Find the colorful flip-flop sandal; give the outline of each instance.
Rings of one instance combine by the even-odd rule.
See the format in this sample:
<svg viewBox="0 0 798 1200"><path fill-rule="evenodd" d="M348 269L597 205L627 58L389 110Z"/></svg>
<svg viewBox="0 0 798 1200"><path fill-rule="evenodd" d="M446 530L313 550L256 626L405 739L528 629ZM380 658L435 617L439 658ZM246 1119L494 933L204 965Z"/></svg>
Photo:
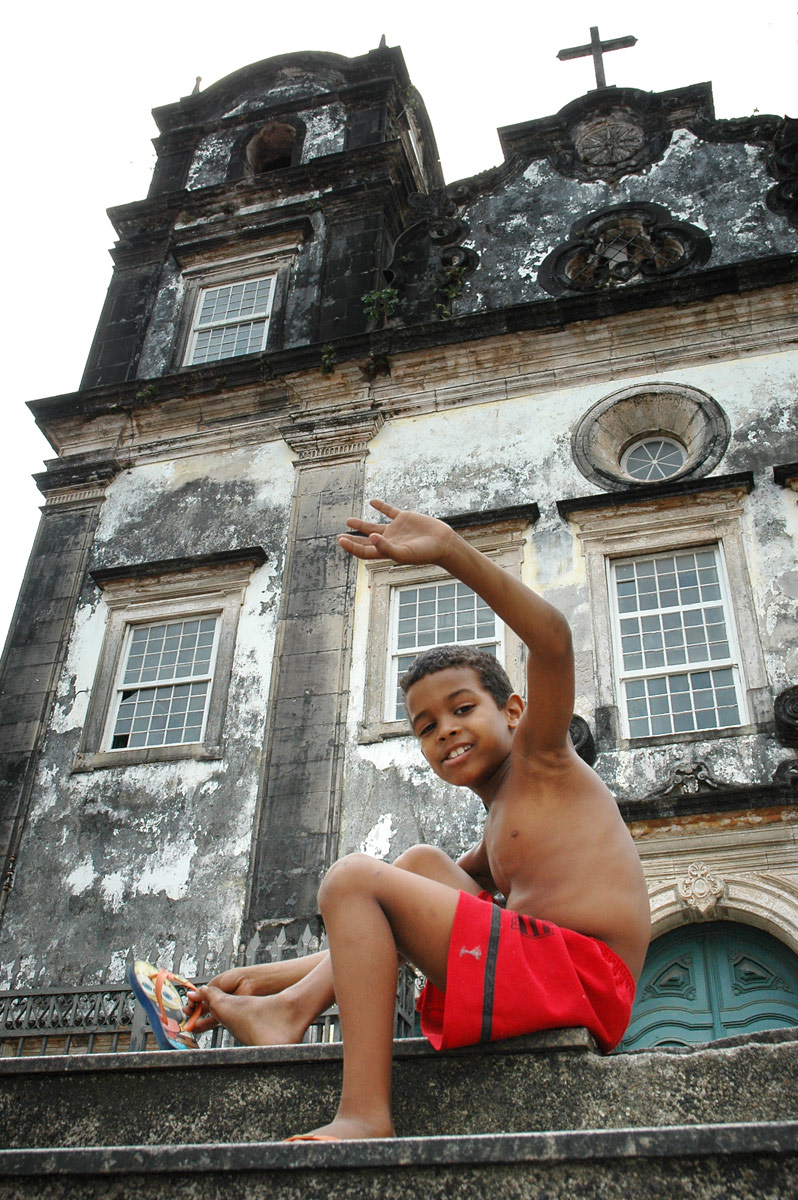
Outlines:
<svg viewBox="0 0 798 1200"><path fill-rule="evenodd" d="M187 988L196 986L164 968L158 968L142 960L136 960L128 969L128 980L134 992L144 1009L157 1042L161 1049L167 1050L198 1049L198 1044L192 1031L201 1014L201 1009L198 1005L188 1018L183 1011L183 1000L173 984L177 983Z"/></svg>

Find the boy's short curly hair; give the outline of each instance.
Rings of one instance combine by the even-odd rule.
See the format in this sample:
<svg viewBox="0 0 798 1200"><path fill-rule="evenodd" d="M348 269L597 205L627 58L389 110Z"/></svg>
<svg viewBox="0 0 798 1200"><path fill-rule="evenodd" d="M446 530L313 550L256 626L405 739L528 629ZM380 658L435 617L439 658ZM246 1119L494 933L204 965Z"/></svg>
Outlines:
<svg viewBox="0 0 798 1200"><path fill-rule="evenodd" d="M453 667L468 667L475 671L483 687L493 698L499 709L503 709L514 690L508 676L494 655L479 647L455 644L435 647L418 655L398 682L406 701L408 690L418 681L428 675Z"/></svg>

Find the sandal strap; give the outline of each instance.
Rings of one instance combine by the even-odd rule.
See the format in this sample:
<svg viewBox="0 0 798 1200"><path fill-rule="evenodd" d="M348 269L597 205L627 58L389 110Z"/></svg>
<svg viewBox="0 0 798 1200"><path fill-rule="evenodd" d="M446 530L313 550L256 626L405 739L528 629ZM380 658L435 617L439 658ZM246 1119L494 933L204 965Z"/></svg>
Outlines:
<svg viewBox="0 0 798 1200"><path fill-rule="evenodd" d="M164 968L160 968L157 972L154 979L155 994L162 1022L170 1036L176 1036L181 1033L186 1032L190 1033L201 1016L201 1006L197 1005L186 1021L180 1022L166 1014L163 1002L163 986L165 981L175 982L193 990L195 985Z"/></svg>

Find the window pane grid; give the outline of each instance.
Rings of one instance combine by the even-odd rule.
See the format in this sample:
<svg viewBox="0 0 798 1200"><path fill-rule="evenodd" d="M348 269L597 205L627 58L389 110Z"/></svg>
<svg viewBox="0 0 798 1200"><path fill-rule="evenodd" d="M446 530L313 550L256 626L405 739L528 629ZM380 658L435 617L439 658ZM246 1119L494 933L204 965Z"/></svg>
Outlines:
<svg viewBox="0 0 798 1200"><path fill-rule="evenodd" d="M627 680L625 690L631 737L699 731L737 725L740 721L740 716L734 670L726 668L644 679Z"/></svg>
<svg viewBox="0 0 798 1200"><path fill-rule="evenodd" d="M732 636L722 593L719 555L715 547L617 562L613 569L617 648L623 695L631 737L688 732L739 725L741 721L740 682L733 655Z"/></svg>
<svg viewBox="0 0 798 1200"><path fill-rule="evenodd" d="M265 346L272 292L273 277L239 282L206 289L202 292L195 324L195 333L191 361L192 365L260 352Z"/></svg>
<svg viewBox="0 0 798 1200"><path fill-rule="evenodd" d="M398 680L419 653L437 646L451 644L475 644L495 654L500 642L495 615L489 606L469 588L457 580L395 589L395 625L391 663L391 689L393 713L389 715L389 720L401 720L404 716L404 703Z"/></svg>
<svg viewBox="0 0 798 1200"><path fill-rule="evenodd" d="M217 636L218 617L210 616L159 622L131 627L118 690L118 704L110 745L111 749L126 749L197 742L202 738L210 690Z"/></svg>

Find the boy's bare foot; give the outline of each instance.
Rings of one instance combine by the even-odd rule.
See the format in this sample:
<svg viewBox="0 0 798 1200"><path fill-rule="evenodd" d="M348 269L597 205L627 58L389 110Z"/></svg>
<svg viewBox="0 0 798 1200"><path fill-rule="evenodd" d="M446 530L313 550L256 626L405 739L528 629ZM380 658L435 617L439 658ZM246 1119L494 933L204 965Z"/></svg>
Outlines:
<svg viewBox="0 0 798 1200"><path fill-rule="evenodd" d="M197 993L191 993L192 1001L195 996L212 1019L221 1024L239 1041L246 1045L278 1045L299 1044L308 1026L296 1012L293 1005L281 995L273 996L249 996L231 995L212 985L207 985L197 989ZM203 1020L203 1028L207 1023L207 1018Z"/></svg>
<svg viewBox="0 0 798 1200"><path fill-rule="evenodd" d="M230 969L213 978L208 984L229 994L261 996L272 995L282 990L286 985L277 969L282 965L269 963Z"/></svg>
<svg viewBox="0 0 798 1200"><path fill-rule="evenodd" d="M371 1118L367 1120L336 1116L330 1123L307 1133L298 1135L285 1139L286 1141L341 1140L340 1141L382 1138L393 1138L395 1134L390 1118L381 1122Z"/></svg>

